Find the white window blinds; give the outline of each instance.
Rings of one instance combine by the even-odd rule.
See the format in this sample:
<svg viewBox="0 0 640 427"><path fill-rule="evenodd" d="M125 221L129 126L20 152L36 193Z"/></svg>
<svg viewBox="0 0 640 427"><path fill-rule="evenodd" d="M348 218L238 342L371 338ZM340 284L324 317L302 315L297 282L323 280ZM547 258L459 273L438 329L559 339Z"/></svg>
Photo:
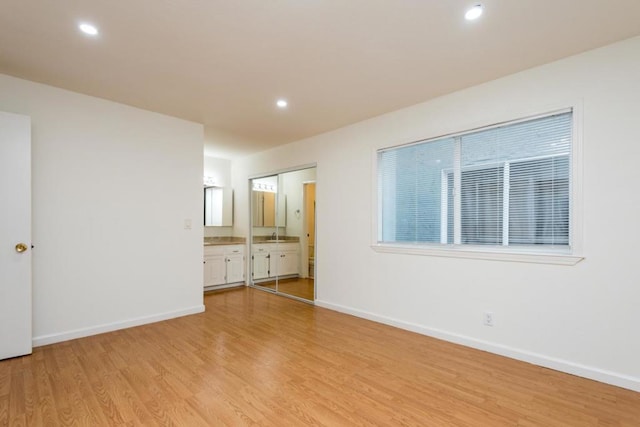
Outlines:
<svg viewBox="0 0 640 427"><path fill-rule="evenodd" d="M530 120L509 123L459 135L378 151L379 242L430 243L465 245L537 245L568 246L570 234L570 175L572 136L572 112L568 111Z"/></svg>

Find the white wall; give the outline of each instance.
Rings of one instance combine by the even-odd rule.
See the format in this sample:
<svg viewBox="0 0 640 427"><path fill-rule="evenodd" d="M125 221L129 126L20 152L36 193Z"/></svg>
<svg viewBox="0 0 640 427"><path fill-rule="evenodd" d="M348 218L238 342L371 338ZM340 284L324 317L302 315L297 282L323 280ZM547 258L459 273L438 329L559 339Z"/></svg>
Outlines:
<svg viewBox="0 0 640 427"><path fill-rule="evenodd" d="M226 187L231 185L231 174L230 170L231 166L231 161L227 159L222 159L205 155L203 160L204 172L204 176L213 178L213 185L220 187Z"/></svg>
<svg viewBox="0 0 640 427"><path fill-rule="evenodd" d="M33 277L33 323L34 344L38 345L196 312L203 311L202 276L202 221L203 129L201 125L36 83L0 75L0 110L30 115L32 123ZM186 218L192 221L192 230L183 229Z"/></svg>
<svg viewBox="0 0 640 427"><path fill-rule="evenodd" d="M640 391L640 308L640 278L634 241L640 236L640 203L638 159L640 155L640 37L552 63L302 141L233 162L232 179L237 192L237 232L246 232L248 225L246 182L249 176L317 162L317 304L454 341ZM574 266L567 266L378 253L371 250L374 188L373 157L377 148L418 140L550 110L576 102L582 107L583 191L583 261ZM482 325L482 313L487 309L494 313L495 327Z"/></svg>

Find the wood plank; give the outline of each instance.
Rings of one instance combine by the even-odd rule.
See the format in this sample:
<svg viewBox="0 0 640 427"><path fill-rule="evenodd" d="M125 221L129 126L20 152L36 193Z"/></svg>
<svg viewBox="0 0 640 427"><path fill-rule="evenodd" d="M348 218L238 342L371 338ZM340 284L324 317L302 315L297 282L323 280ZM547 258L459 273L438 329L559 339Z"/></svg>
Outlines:
<svg viewBox="0 0 640 427"><path fill-rule="evenodd" d="M301 425L526 426L640 426L640 393L569 375L309 305L254 289L243 288L205 294L206 313L37 348L32 355L0 362L0 425L54 426L75 425L151 426L160 425L194 426L223 425L297 426Z"/></svg>

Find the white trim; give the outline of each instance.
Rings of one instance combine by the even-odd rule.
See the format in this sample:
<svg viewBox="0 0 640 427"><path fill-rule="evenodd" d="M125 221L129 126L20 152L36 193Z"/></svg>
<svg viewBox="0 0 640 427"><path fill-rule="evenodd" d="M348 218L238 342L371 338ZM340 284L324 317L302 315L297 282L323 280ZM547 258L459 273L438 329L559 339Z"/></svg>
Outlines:
<svg viewBox="0 0 640 427"><path fill-rule="evenodd" d="M569 239L574 253L583 253L584 236L583 223L583 120L583 106L581 101L577 101L572 104L573 117L572 140L571 167L570 192L571 201L570 206L570 234Z"/></svg>
<svg viewBox="0 0 640 427"><path fill-rule="evenodd" d="M618 373L549 356L462 335L403 321L389 317L383 316L341 305L335 304L320 300L316 300L315 305L321 307L410 331L435 338L526 362L539 366L570 374L635 391L640 392L640 377L635 377Z"/></svg>
<svg viewBox="0 0 640 427"><path fill-rule="evenodd" d="M192 307L148 316L139 317L127 320L73 330L65 332L33 337L33 347L37 347L46 345L70 340L104 333L161 321L175 318L193 314L201 313L205 311L205 305L200 305Z"/></svg>
<svg viewBox="0 0 640 427"><path fill-rule="evenodd" d="M576 264L584 259L584 257L573 255L566 253L552 253L547 250L543 253L527 252L516 252L512 246L504 247L509 250L502 250L503 246L486 248L481 247L477 249L468 245L448 247L429 247L421 245L408 245L380 243L370 245L373 250L380 253L392 253L410 255L416 255L472 259L546 264L565 265L571 266Z"/></svg>
<svg viewBox="0 0 640 427"><path fill-rule="evenodd" d="M376 242L381 235L382 237L382 208L379 202L382 198L381 191L379 184L378 155L378 150L374 148L371 151L372 154L371 159L371 193L372 209L370 209L371 238L373 242Z"/></svg>
<svg viewBox="0 0 640 427"><path fill-rule="evenodd" d="M462 230L462 210L461 206L462 186L462 180L461 176L462 172L461 161L461 136L456 136L454 140L454 157L453 180L453 243L457 245L461 244Z"/></svg>
<svg viewBox="0 0 640 427"><path fill-rule="evenodd" d="M440 135L406 143L384 147L377 150L379 152L383 152L420 144L426 143L442 139L455 138L459 139L462 136L478 132L534 120L572 112L573 105L556 108L550 109L549 112L539 112L528 115L524 114L515 119L508 119L500 120L490 124L473 126L468 128L467 130L454 132L442 135Z"/></svg>
<svg viewBox="0 0 640 427"><path fill-rule="evenodd" d="M293 172L313 168L317 168L317 161L312 163L305 164L298 166L296 166L280 169L266 173L259 173L248 176L249 183L249 187L251 190L251 180L263 178L280 175L281 173Z"/></svg>

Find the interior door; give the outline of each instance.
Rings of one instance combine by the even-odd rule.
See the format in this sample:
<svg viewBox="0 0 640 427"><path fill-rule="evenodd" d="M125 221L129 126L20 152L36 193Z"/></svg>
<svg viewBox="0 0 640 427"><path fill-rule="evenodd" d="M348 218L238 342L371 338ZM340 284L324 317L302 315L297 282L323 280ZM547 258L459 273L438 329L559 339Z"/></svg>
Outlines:
<svg viewBox="0 0 640 427"><path fill-rule="evenodd" d="M0 212L0 359L30 354L32 350L32 307L31 282L31 145L29 116L0 112L0 198L2 205Z"/></svg>

